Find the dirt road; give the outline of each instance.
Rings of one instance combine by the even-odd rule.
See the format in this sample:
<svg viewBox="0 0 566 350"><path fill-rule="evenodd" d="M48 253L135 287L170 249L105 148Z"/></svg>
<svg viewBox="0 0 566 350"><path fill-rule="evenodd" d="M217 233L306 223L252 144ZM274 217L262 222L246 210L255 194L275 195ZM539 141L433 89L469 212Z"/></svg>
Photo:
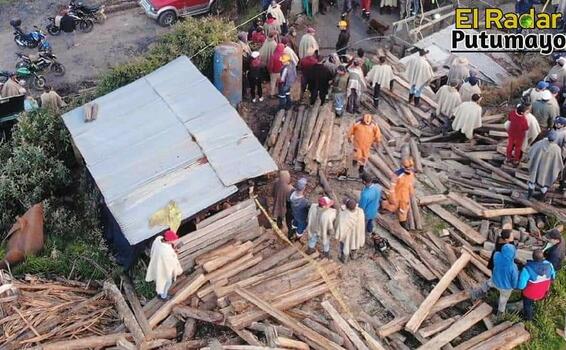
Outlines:
<svg viewBox="0 0 566 350"><path fill-rule="evenodd" d="M96 80L100 74L112 66L134 58L144 52L157 37L167 31L146 16L141 8L135 8L109 14L107 20L104 24L95 26L92 32L86 34L80 33L76 34L77 47L67 50L62 36L53 37L48 35L48 39L59 61L66 66L66 74L62 77L58 78L51 75L46 76L48 83L60 88L75 89L81 82ZM48 15L53 17L59 4L50 1L24 0L0 7L0 69L7 70L14 70L16 59L15 52L36 53L37 50L19 48L13 40L13 30L9 24L10 18L21 18L23 30L30 30L34 24L45 30Z"/></svg>

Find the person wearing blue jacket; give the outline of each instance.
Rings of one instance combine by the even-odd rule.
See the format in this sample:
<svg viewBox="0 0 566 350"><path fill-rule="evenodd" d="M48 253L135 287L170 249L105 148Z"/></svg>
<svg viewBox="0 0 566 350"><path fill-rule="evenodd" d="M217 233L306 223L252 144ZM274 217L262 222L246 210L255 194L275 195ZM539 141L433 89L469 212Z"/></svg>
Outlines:
<svg viewBox="0 0 566 350"><path fill-rule="evenodd" d="M507 302L514 288L516 288L518 283L519 273L518 268L514 260L516 255L516 247L512 244L506 244L502 247L500 252L496 252L494 256L494 261L491 279L487 280L480 288L472 290L470 294L472 299L478 299L481 297L486 295L490 288L494 288L499 291L498 316L500 316L505 313Z"/></svg>
<svg viewBox="0 0 566 350"><path fill-rule="evenodd" d="M368 173L364 172L362 175L362 180L364 187L361 193L360 198L358 205L364 212L364 215L366 223L366 234L372 234L374 227L374 221L378 214L378 211L380 207L381 197L381 193L382 191L380 186L374 183L372 177Z"/></svg>
<svg viewBox="0 0 566 350"><path fill-rule="evenodd" d="M526 320L532 320L534 316L534 303L545 298L549 292L552 282L555 278L555 271L552 263L544 259L544 252L538 249L533 252L533 260L528 261L520 273L517 288L522 290L523 304L523 315Z"/></svg>

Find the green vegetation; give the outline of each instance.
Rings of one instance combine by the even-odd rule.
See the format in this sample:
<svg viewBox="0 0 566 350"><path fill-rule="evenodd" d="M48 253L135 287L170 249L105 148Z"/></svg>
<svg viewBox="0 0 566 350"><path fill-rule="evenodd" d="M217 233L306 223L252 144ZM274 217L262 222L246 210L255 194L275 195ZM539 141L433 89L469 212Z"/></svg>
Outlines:
<svg viewBox="0 0 566 350"><path fill-rule="evenodd" d="M150 49L148 53L128 63L114 67L106 74L102 78L97 90L97 95L103 95L129 83L151 72L166 63L182 55L188 56L201 72L210 78L212 75L212 60L214 48L217 44L235 39L236 34L233 23L214 17L205 17L203 18L188 18L175 24L171 32L166 34Z"/></svg>

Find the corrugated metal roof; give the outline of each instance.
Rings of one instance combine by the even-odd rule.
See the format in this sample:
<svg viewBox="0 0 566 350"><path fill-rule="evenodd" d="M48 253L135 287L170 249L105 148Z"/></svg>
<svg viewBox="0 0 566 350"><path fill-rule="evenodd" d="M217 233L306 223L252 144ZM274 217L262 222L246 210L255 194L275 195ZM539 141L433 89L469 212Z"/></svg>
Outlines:
<svg viewBox="0 0 566 350"><path fill-rule="evenodd" d="M472 66L477 69L484 79L491 80L494 84L501 85L510 75L508 71L487 54L481 52L459 53L452 54L452 32L455 28L455 25L451 25L426 37L415 44L416 47L428 49L430 52L427 57L431 64L441 66L450 60L451 55L466 57ZM471 34L478 32L469 28L463 31ZM411 55L401 59L401 62L405 63Z"/></svg>
<svg viewBox="0 0 566 350"><path fill-rule="evenodd" d="M153 213L162 208L170 201L175 201L185 217L189 217L236 192L238 183L277 170L277 166L246 124L229 103L199 71L186 56L182 56L144 77L132 83L95 100L99 107L98 118L93 122L85 123L83 108L74 109L63 116L64 121L89 170L101 191L110 210L130 243L135 244L160 232L167 227L149 227L148 220Z"/></svg>

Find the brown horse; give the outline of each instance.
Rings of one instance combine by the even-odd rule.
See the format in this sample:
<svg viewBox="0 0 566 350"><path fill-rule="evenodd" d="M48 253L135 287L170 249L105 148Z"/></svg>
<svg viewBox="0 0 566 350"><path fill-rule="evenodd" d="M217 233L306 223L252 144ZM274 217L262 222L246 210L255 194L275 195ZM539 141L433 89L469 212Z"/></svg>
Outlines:
<svg viewBox="0 0 566 350"><path fill-rule="evenodd" d="M7 234L8 243L7 244L7 254L0 263L0 269L4 269L9 265L11 266L23 261L28 256L36 254L43 248L44 242L44 234L43 230L44 222L44 215L43 204L39 203L31 207L22 217L18 217L15 223Z"/></svg>

